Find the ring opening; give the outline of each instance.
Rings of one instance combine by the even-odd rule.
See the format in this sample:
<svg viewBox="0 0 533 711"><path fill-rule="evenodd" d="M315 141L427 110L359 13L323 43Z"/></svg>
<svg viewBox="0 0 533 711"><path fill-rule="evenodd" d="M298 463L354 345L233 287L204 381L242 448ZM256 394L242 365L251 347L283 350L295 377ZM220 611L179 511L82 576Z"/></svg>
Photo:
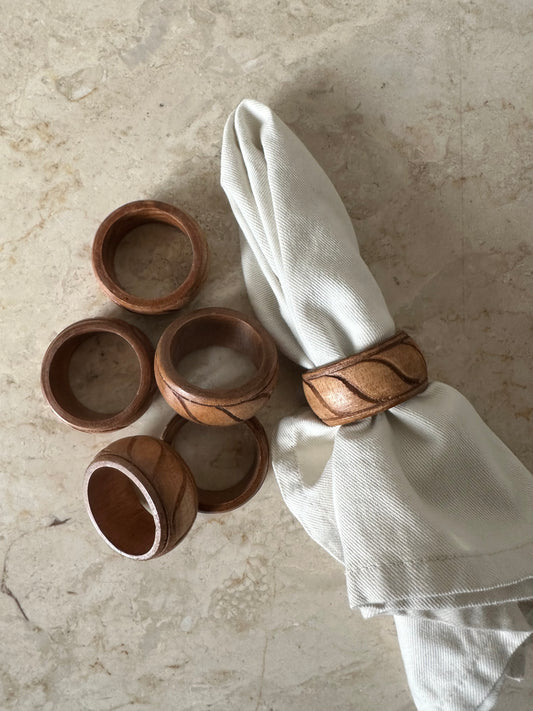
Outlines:
<svg viewBox="0 0 533 711"><path fill-rule="evenodd" d="M69 382L74 397L84 406L92 411L108 415L116 414L124 410L133 400L137 392L141 376L140 364L136 354L128 342L115 333L102 332L89 335L81 340L72 354L69 365Z"/></svg>
<svg viewBox="0 0 533 711"><path fill-rule="evenodd" d="M75 336L69 339L58 348L50 364L49 375L49 382L56 401L66 411L78 418L104 420L123 411L134 399L138 392L141 375L141 367L136 353L130 344L120 335L109 332L94 332Z"/></svg>
<svg viewBox="0 0 533 711"><path fill-rule="evenodd" d="M130 217L126 224L127 229L123 229L120 220L116 223L118 227L113 230L108 249L111 254L114 276L117 283L124 291L137 297L151 299L168 295L177 290L186 279L190 272L193 260L192 244L186 235L176 226L160 222L141 222L132 227Z"/></svg>
<svg viewBox="0 0 533 711"><path fill-rule="evenodd" d="M135 556L142 556L148 553L155 545L158 533L153 514L149 511L150 501L148 493L140 489L125 473L111 466L103 466L92 472L87 485L87 496L90 510L96 524L102 535L117 549L126 555Z"/></svg>
<svg viewBox="0 0 533 711"><path fill-rule="evenodd" d="M224 346L210 346L190 353L184 356L177 365L177 371L189 383L201 389L235 388L249 382L257 373L257 369L252 362L245 354Z"/></svg>
<svg viewBox="0 0 533 711"><path fill-rule="evenodd" d="M216 317L205 317L185 323L174 335L170 345L170 358L177 371L189 382L203 389L215 387L234 387L248 382L256 375L264 360L262 344L255 331L248 323L242 321L222 320Z"/></svg>
<svg viewBox="0 0 533 711"><path fill-rule="evenodd" d="M255 470L257 455L257 447L249 428L243 423L239 423L229 428L216 428L189 422L178 431L173 439L173 444L187 464L193 475L197 486L202 489L224 492L231 488L245 484L250 474Z"/></svg>
<svg viewBox="0 0 533 711"><path fill-rule="evenodd" d="M254 418L228 428L214 432L215 428L194 424L177 414L167 425L162 436L163 440L172 446L177 445L180 455L189 464L198 488L198 511L206 513L213 513L229 511L242 506L260 490L268 470L269 456L266 435L259 422ZM185 429L189 430L188 435L177 436Z"/></svg>

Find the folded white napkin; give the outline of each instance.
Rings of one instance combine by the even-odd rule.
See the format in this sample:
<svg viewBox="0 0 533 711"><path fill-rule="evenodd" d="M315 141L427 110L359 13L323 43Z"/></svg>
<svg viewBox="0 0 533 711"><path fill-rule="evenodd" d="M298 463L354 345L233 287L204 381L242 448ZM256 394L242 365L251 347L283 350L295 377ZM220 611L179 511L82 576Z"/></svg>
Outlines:
<svg viewBox="0 0 533 711"><path fill-rule="evenodd" d="M382 414L356 424L328 428L308 409L282 420L272 441L273 467L285 502L311 537L345 566L349 603L367 616L388 612L394 615L411 691L419 711L461 711L491 708L504 673L520 674L516 651L530 636L533 628L527 620L533 596L533 477L481 419L467 400L451 387L434 381L424 393ZM395 326L377 284L362 259L350 219L331 182L301 142L267 106L247 99L229 117L223 136L221 182L242 231L242 263L249 296L256 313L286 355L306 368L313 368L369 348L395 334Z"/></svg>

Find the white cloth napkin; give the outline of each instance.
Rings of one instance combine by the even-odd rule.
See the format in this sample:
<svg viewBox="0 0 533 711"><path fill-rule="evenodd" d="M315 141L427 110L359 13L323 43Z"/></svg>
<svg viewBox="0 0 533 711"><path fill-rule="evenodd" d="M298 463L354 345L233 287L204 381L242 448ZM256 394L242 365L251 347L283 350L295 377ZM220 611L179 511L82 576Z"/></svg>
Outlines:
<svg viewBox="0 0 533 711"><path fill-rule="evenodd" d="M285 502L311 537L345 566L349 603L366 617L386 612L394 615L410 688L419 711L461 711L491 708L505 673L521 676L519 649L531 635L530 615L533 592L533 477L481 419L468 401L450 386L433 381L426 391L405 403L361 423L329 428L308 409L281 420L272 441L273 467ZM376 282L361 257L351 221L331 182L298 138L266 105L245 99L229 117L223 136L221 182L242 232L242 263L249 295L255 312L288 357L309 369L364 350L395 334L395 326Z"/></svg>

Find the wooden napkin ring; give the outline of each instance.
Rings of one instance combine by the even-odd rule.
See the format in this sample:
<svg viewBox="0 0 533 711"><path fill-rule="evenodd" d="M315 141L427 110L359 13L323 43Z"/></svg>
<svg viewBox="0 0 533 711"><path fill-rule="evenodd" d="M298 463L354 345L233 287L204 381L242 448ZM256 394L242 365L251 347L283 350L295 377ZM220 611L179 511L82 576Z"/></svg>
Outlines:
<svg viewBox="0 0 533 711"><path fill-rule="evenodd" d="M232 486L222 490L210 490L198 487L198 508L200 512L209 513L217 513L230 511L241 506L251 499L260 489L267 475L270 459L268 440L264 429L260 422L255 417L243 422L241 426L246 426L252 435L256 446L254 462L251 467L241 480ZM172 447L176 436L189 421L176 414L168 423L162 435L162 439Z"/></svg>
<svg viewBox="0 0 533 711"><path fill-rule="evenodd" d="M200 424L228 426L250 418L263 406L270 396L277 380L278 360L276 345L270 335L256 320L230 309L213 307L198 310L177 319L165 330L156 348L155 363L155 375L158 387L167 403L181 416ZM206 389L190 384L178 371L179 360L193 351L215 345L229 347L249 357L256 368L256 373L246 384L232 388Z"/></svg>
<svg viewBox="0 0 533 711"><path fill-rule="evenodd" d="M311 408L324 423L331 426L353 423L387 410L407 400L426 389L428 382L426 362L422 354L412 339L404 332L399 332L395 336L376 346L360 353L306 372L302 375L304 394Z"/></svg>
<svg viewBox="0 0 533 711"><path fill-rule="evenodd" d="M98 453L86 470L84 485L84 495L86 507L93 525L111 548L126 557L143 560L163 555L173 549L186 535L195 521L198 508L197 488L191 473L184 461L169 445L153 437L145 436L135 436L117 440Z"/></svg>
<svg viewBox="0 0 533 711"><path fill-rule="evenodd" d="M198 292L206 276L208 256L207 243L202 230L192 217L175 207L162 202L147 200L142 200L126 204L116 209L104 220L98 229L93 243L92 256L93 269L100 286L110 299L119 305L131 311L144 314L159 314L178 309L190 301ZM120 286L115 272L114 261L116 250L121 240L135 228L148 223L163 223L177 228L187 236L191 243L193 256L190 270L184 282L175 290L164 296L156 298L142 298L129 293Z"/></svg>
<svg viewBox="0 0 533 711"><path fill-rule="evenodd" d="M88 432L104 432L120 429L132 423L145 412L149 405L156 388L153 372L153 362L154 350L148 338L138 329L119 319L93 318L77 322L64 329L50 344L43 359L41 371L41 383L43 392L51 407L62 420L76 429ZM115 334L125 340L135 352L140 366L140 379L136 394L127 407L117 413L105 414L94 411L82 404L74 395L69 380L69 365L74 352L83 341L97 333L110 333Z"/></svg>

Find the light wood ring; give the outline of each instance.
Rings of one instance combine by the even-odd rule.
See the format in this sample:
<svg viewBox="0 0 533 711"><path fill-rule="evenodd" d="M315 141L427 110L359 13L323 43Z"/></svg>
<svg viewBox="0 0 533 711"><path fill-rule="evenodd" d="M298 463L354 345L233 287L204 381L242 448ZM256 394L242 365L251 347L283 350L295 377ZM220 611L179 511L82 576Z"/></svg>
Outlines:
<svg viewBox="0 0 533 711"><path fill-rule="evenodd" d="M170 446L158 439L147 436L135 436L117 440L98 453L86 470L84 485L84 499L89 516L93 524L106 543L117 552L129 558L145 560L163 555L173 549L187 534L194 522L198 509L198 493L192 474L184 461Z"/></svg>
<svg viewBox="0 0 533 711"><path fill-rule="evenodd" d="M304 394L311 408L324 423L331 426L353 423L387 410L411 398L425 390L428 384L427 366L423 355L413 340L404 332L400 332L391 338L365 351L306 372L302 375Z"/></svg>
<svg viewBox="0 0 533 711"><path fill-rule="evenodd" d="M200 512L209 513L217 513L229 511L241 506L251 499L260 489L266 477L269 468L270 458L268 440L264 429L260 422L255 417L241 423L248 428L254 439L256 449L254 461L248 472L235 484L223 490L211 490L198 487L198 508ZM179 415L175 415L166 426L161 438L171 446L175 446L174 441L178 433L189 421Z"/></svg>
<svg viewBox="0 0 533 711"><path fill-rule="evenodd" d="M43 359L41 371L41 383L43 392L51 407L59 418L76 429L88 432L103 432L117 430L130 424L140 417L149 406L156 388L153 372L153 362L154 350L148 338L137 328L119 319L94 318L80 321L70 325L59 334L50 344ZM74 395L69 380L69 365L74 352L83 341L97 333L109 333L117 335L127 342L136 354L140 368L140 376L138 388L134 397L127 407L117 413L109 414L99 413L83 405Z"/></svg>
<svg viewBox="0 0 533 711"><path fill-rule="evenodd" d="M197 423L220 426L228 426L250 418L264 405L270 396L277 380L278 360L276 345L270 335L256 320L230 309L213 307L198 310L177 319L165 330L157 346L154 365L157 384L165 400L179 415ZM233 388L205 389L189 383L178 371L177 366L182 358L193 351L215 345L229 347L248 356L258 370L247 383Z"/></svg>
<svg viewBox="0 0 533 711"><path fill-rule="evenodd" d="M131 311L143 314L159 314L178 309L190 301L197 293L206 277L208 258L207 242L201 229L194 219L176 207L159 201L142 200L126 204L113 211L101 224L96 233L92 250L92 259L93 269L100 286L110 299L119 305ZM120 285L116 275L114 263L116 250L121 240L130 232L141 225L154 222L166 224L177 228L187 236L191 244L193 254L191 268L185 280L177 289L161 297L153 298L138 297L125 291Z"/></svg>

